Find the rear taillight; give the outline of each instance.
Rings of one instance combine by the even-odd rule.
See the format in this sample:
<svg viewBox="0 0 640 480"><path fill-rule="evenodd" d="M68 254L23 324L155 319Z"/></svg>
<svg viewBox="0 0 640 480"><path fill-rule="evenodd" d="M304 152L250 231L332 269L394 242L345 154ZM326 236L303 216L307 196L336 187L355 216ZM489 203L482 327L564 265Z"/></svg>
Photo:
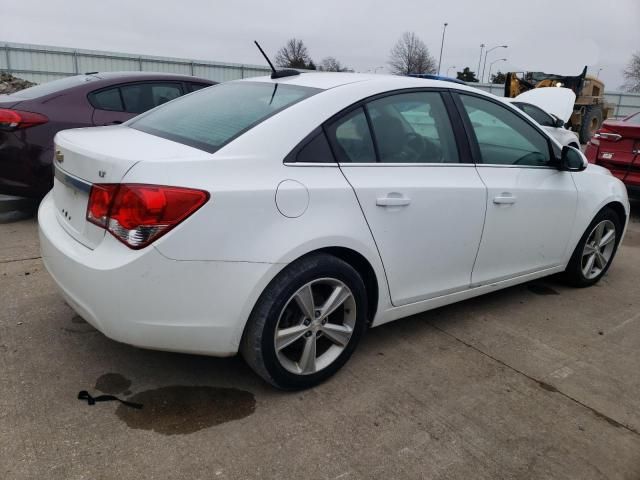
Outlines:
<svg viewBox="0 0 640 480"><path fill-rule="evenodd" d="M200 190L186 188L140 184L97 184L92 186L89 198L86 217L88 221L106 229L118 239L134 250L143 248L159 238L184 220L202 206L209 198L208 192Z"/></svg>
<svg viewBox="0 0 640 480"><path fill-rule="evenodd" d="M0 109L0 130L5 131L9 131L27 128L38 125L43 124L48 122L48 118L41 114L8 109Z"/></svg>

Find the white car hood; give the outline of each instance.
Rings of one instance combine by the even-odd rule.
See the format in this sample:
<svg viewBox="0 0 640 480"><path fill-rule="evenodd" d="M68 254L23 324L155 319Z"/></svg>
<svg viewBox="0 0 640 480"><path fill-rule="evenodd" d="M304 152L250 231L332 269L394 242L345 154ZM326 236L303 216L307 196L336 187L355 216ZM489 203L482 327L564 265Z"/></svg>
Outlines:
<svg viewBox="0 0 640 480"><path fill-rule="evenodd" d="M572 113L576 98L575 94L571 89L555 87L544 87L527 91L514 98L513 101L519 101L532 104L542 109L548 113L552 114L564 121L565 123L569 121Z"/></svg>

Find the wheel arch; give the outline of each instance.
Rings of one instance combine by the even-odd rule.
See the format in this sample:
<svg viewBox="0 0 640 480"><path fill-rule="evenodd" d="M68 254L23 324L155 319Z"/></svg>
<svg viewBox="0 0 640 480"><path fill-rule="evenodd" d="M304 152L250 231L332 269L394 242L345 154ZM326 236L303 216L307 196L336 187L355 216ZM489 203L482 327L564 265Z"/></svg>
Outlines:
<svg viewBox="0 0 640 480"><path fill-rule="evenodd" d="M621 202L617 201L611 201L602 207L596 214L596 215L606 208L612 209L619 217L623 224L622 225L623 231L628 221L628 217L626 211L626 210Z"/></svg>
<svg viewBox="0 0 640 480"><path fill-rule="evenodd" d="M367 294L367 300L368 318L370 325L373 320L377 312L379 297L379 284L377 276L373 267L369 261L364 256L358 252L349 248L333 246L335 247L324 247L309 253L306 255L317 253L324 253L332 255L344 261L353 267L359 274L364 282Z"/></svg>

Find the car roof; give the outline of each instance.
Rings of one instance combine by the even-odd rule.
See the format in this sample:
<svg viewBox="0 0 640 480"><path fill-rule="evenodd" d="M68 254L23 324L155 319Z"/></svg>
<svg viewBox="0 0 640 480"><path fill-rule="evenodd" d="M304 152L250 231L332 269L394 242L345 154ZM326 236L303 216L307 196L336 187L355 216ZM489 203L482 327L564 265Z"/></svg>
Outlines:
<svg viewBox="0 0 640 480"><path fill-rule="evenodd" d="M88 72L83 75L106 80L118 80L123 79L127 80L129 79L133 80L148 79L176 79L186 81L200 81L208 83L217 83L210 80L189 75L172 73L137 71L119 71L117 72Z"/></svg>
<svg viewBox="0 0 640 480"><path fill-rule="evenodd" d="M316 88L326 90L350 84L361 82L376 82L389 84L393 87L398 88L414 88L425 87L456 88L473 90L463 85L446 81L420 78L396 75L374 74L348 73L328 72L309 72L296 75L273 79L269 76L248 78L240 81L276 83L293 85Z"/></svg>

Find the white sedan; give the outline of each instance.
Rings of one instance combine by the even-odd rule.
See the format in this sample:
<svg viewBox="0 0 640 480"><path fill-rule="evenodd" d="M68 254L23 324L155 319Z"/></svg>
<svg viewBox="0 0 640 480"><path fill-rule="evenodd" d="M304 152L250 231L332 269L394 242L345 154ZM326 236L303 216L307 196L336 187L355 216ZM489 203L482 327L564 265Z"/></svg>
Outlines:
<svg viewBox="0 0 640 480"><path fill-rule="evenodd" d="M532 118L562 146L569 146L580 148L579 138L577 133L564 127L571 119L576 98L575 92L567 88L545 87L527 91L512 99L507 99Z"/></svg>
<svg viewBox="0 0 640 480"><path fill-rule="evenodd" d="M348 360L366 328L561 271L571 283L582 287L596 283L608 270L628 222L629 206L624 185L604 169L587 162L579 150L560 146L531 118L503 100L464 85L395 76L312 73L273 79L268 77L226 83L190 94L157 108L122 125L62 131L56 136L55 185L38 210L43 261L67 301L83 318L112 339L145 348L223 356L241 353L252 368L269 383L286 390L313 386L333 374Z"/></svg>

